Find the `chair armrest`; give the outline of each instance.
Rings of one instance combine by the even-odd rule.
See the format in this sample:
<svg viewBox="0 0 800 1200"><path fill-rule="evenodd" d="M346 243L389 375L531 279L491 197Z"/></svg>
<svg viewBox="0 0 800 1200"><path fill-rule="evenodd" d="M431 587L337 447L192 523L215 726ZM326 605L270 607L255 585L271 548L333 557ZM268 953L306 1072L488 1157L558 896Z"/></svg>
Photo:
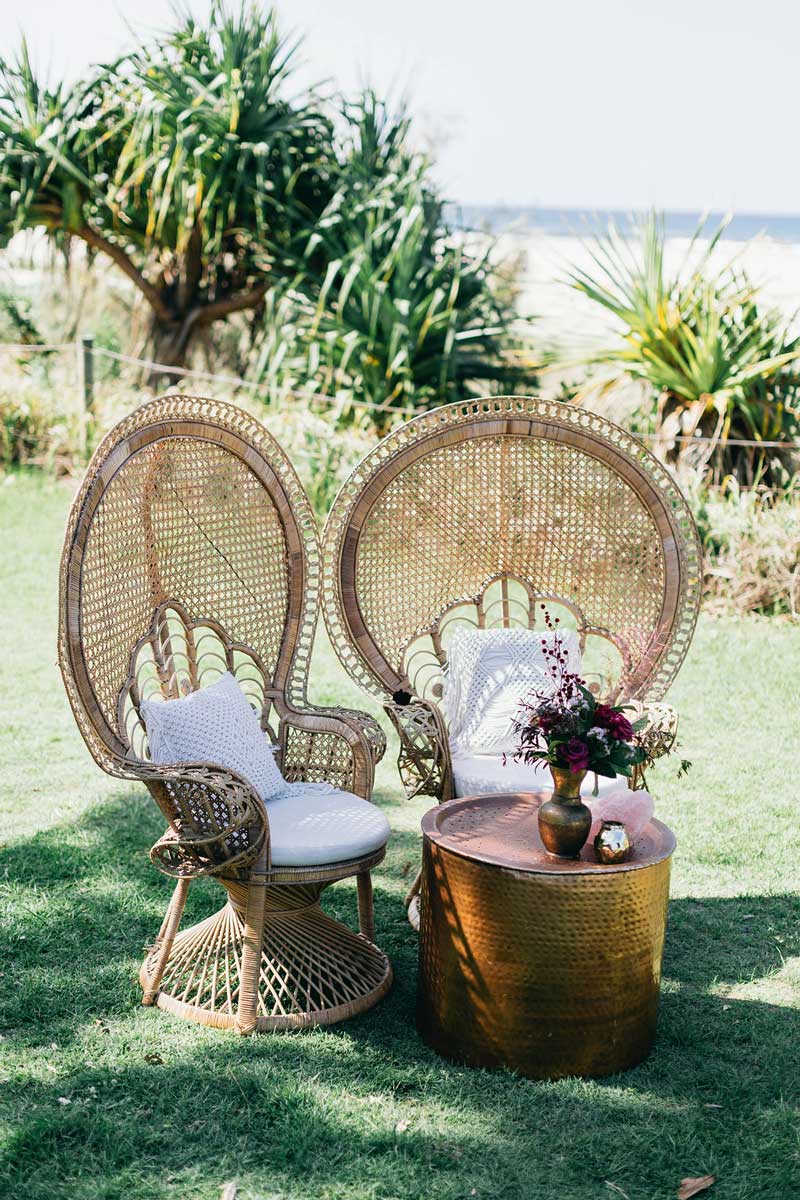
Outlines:
<svg viewBox="0 0 800 1200"><path fill-rule="evenodd" d="M387 739L384 730L378 721L373 716L363 711L336 706L333 706L318 710L324 714L337 716L349 722L355 722L357 726L361 728L369 744L374 766L378 764L384 756L387 746Z"/></svg>
<svg viewBox="0 0 800 1200"><path fill-rule="evenodd" d="M413 699L407 704L391 702L385 704L384 709L398 732L400 740L398 767L408 799L419 795L430 795L440 802L451 799L453 792L451 757L447 732L443 717L437 706L427 701Z"/></svg>
<svg viewBox="0 0 800 1200"><path fill-rule="evenodd" d="M365 714L334 708L298 708L283 709L279 734L282 773L287 781L328 782L334 786L369 799L374 784L375 750L381 746L372 726L378 724Z"/></svg>
<svg viewBox="0 0 800 1200"><path fill-rule="evenodd" d="M167 875L183 877L228 872L234 868L243 869L255 862L266 841L269 867L269 825L265 807L258 796L242 777L222 767L211 764L180 763L172 765L141 763L128 773L146 784L170 824L170 829L152 848L150 856L154 864Z"/></svg>

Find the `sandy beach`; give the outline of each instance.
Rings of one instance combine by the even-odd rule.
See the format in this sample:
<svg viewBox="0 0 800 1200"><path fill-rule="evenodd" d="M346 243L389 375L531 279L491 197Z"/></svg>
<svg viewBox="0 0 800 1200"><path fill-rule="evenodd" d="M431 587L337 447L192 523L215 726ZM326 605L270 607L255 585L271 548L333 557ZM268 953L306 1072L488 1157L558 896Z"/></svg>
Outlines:
<svg viewBox="0 0 800 1200"><path fill-rule="evenodd" d="M519 307L523 314L536 316L536 338L566 350L579 352L601 343L613 327L611 320L601 307L563 283L571 267L592 268L590 244L577 237L528 232L523 234L502 234L497 248L501 257L521 257ZM748 243L722 239L712 257L713 264L721 266L733 260L747 273L751 282L761 287L764 305L777 307L789 319L800 306L800 243L787 243L763 236ZM686 257L691 243L686 238L674 238L667 241L666 265L669 271L677 270ZM708 243L696 243L695 252L701 252ZM800 322L795 316L794 331L800 331Z"/></svg>

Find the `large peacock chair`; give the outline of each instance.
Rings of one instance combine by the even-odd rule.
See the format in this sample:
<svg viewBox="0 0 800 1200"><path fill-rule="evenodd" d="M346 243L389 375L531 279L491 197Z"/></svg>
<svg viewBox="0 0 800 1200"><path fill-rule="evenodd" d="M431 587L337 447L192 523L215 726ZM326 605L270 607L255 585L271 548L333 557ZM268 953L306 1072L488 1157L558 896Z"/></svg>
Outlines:
<svg viewBox="0 0 800 1200"><path fill-rule="evenodd" d="M324 536L324 614L333 646L352 679L383 703L400 736L399 770L408 795L427 794L439 801L478 791L520 790L519 777L501 762L454 762L441 700L450 638L458 626L537 628L547 612L577 630L583 655L583 671L599 697L650 704L662 698L684 658L695 627L701 595L701 557L694 521L679 488L661 464L630 434L600 416L567 404L520 397L502 397L451 405L426 413L395 429L366 456L343 485L329 515Z"/></svg>
<svg viewBox="0 0 800 1200"><path fill-rule="evenodd" d="M155 866L178 881L158 937L140 971L145 1001L196 1021L241 1032L331 1023L369 1008L390 988L389 959L375 947L370 869L383 859L386 836L354 828L328 829L329 852L302 858L303 848L287 853L295 810L283 814L281 855L269 809L244 776L208 761L156 765L151 759L141 705L155 696L169 703L231 674L248 697L288 783L327 781L363 808L370 795L375 765L386 744L375 720L354 711L311 708L306 701L306 684L319 599L320 557L315 521L302 486L283 451L259 422L231 405L183 396L168 396L143 405L112 430L95 452L70 514L61 564L59 658L68 696L83 738L97 763L113 776L146 784L169 825L150 853ZM228 893L221 911L194 927L178 931L189 881L204 874L214 876ZM326 885L349 876L357 876L360 935L324 913L318 899ZM314 822L309 817L303 836L314 838Z"/></svg>

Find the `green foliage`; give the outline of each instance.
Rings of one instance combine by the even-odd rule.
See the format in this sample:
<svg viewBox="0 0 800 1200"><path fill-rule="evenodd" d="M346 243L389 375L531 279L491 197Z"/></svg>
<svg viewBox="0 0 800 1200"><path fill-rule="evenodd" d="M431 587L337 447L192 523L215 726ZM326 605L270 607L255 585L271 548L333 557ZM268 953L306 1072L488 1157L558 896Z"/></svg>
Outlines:
<svg viewBox="0 0 800 1200"><path fill-rule="evenodd" d="M0 290L0 337L5 342L29 345L41 344L43 340L39 330L29 311L29 305L19 296L4 290Z"/></svg>
<svg viewBox="0 0 800 1200"><path fill-rule="evenodd" d="M780 473L783 459L768 450L727 447L728 439L792 441L800 429L800 377L795 366L800 355L800 340L790 337L781 314L758 305L756 290L734 263L715 268L712 259L725 227L721 225L702 250L697 243L703 226L698 229L679 268L670 274L665 267L664 220L653 214L634 228L635 239L622 236L614 227L592 247L593 270L574 270L569 277L570 284L612 314L621 329L616 342L591 358L591 365L610 369L605 380L592 379L584 392L609 393L627 379L644 383L652 415L666 446L681 455L679 439L703 435L711 440L702 452L706 462L719 447L714 463L720 473L733 472L750 482L758 474ZM696 445L687 451L694 462L698 461Z"/></svg>
<svg viewBox="0 0 800 1200"><path fill-rule="evenodd" d="M54 404L52 389L38 385L35 380L18 376L10 386L6 383L0 386L0 467L6 470L19 465L33 465L51 468L61 468L71 465L81 448L81 433L79 415Z"/></svg>
<svg viewBox="0 0 800 1200"><path fill-rule="evenodd" d="M302 482L321 527L341 485L360 460L374 446L376 439L374 431L362 418L343 425L338 423L336 413L323 415L312 412L307 404L276 403L257 413L267 427L278 439L290 458Z"/></svg>
<svg viewBox="0 0 800 1200"><path fill-rule="evenodd" d="M164 39L145 44L111 68L102 85L111 93L104 101L103 125L118 130L122 136L110 185L119 220L148 246L156 245L176 259L192 256L192 240L199 237L209 276L203 281L216 300L248 282L256 271L269 268L303 236L329 193L317 166L330 138L330 126L311 97L291 102L284 96L292 77L295 48L279 36L274 12L254 6L231 14L216 0L205 25L186 14L182 25Z"/></svg>
<svg viewBox="0 0 800 1200"><path fill-rule="evenodd" d="M800 480L799 476L782 490L773 492L762 488L744 490L732 478L721 488L712 489L699 479L689 493L705 554L705 582L706 606L716 610L760 613L767 616L784 615L800 618Z"/></svg>
<svg viewBox="0 0 800 1200"><path fill-rule="evenodd" d="M407 115L394 116L369 90L356 102L344 107L345 132L336 165L336 188L297 260L294 285L268 307L257 375L286 390L301 388L335 395L343 404L359 400L378 407L375 422L385 424L387 412L427 408L491 391L511 391L536 385L536 369L525 343L510 332L518 318L491 262L494 248L488 238L479 250L453 235L444 218L443 202L432 185L428 158L413 149Z"/></svg>
<svg viewBox="0 0 800 1200"><path fill-rule="evenodd" d="M48 88L37 79L24 44L18 62L0 61L0 228L4 242L22 228L42 227L59 242L71 236L110 256L137 286L150 306L160 335L154 350L171 361L181 361L192 335L218 318L259 305L271 274L281 272L284 255L292 255L329 196L323 170L331 128L314 100L286 98L295 52L278 35L274 14L255 7L232 13L215 0L204 24L185 13L178 27L73 85Z"/></svg>
<svg viewBox="0 0 800 1200"><path fill-rule="evenodd" d="M175 28L69 87L43 85L33 70L24 43L18 63L0 60L0 224L3 244L22 228L43 227L59 246L75 238L111 258L136 286L152 310L151 355L161 363L182 365L193 338L230 313L267 311L257 373L284 388L301 384L396 409L422 407L536 380L520 341L508 335L515 314L492 266L490 245L477 252L453 238L443 219L443 202L431 185L429 161L413 149L406 115L393 119L371 92L333 115L316 92L289 99L296 47L280 38L274 13L255 6L231 11L215 0L205 22L183 12Z"/></svg>

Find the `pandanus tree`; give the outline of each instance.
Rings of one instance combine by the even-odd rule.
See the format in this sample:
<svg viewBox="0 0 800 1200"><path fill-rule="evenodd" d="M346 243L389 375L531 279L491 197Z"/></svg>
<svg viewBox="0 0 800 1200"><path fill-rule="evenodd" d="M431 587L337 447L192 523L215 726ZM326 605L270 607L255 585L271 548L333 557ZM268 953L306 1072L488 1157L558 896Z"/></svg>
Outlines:
<svg viewBox="0 0 800 1200"><path fill-rule="evenodd" d="M94 253L106 255L131 280L149 306L152 332L150 350L157 362L181 366L199 333L231 313L258 310L268 289L307 242L309 229L330 198L326 167L331 127L312 96L289 94L296 46L280 38L273 13L243 8L235 14L216 1L205 24L185 15L172 33L147 43L76 84L49 86L38 79L24 45L17 62L0 61L0 246L22 229L40 228L59 245L78 238Z"/></svg>
<svg viewBox="0 0 800 1200"><path fill-rule="evenodd" d="M588 247L592 264L571 272L567 282L613 316L617 333L609 345L590 357L587 363L603 373L591 375L584 395L609 394L629 380L643 387L645 413L654 419L661 450L673 459L703 466L714 457L718 475L732 474L748 485L758 479L780 485L800 429L800 341L790 330L791 321L760 303L757 290L735 261L717 262L724 223L707 239L701 223L682 260L672 271L666 266L666 235L663 217L651 214L622 233L614 227Z"/></svg>
<svg viewBox="0 0 800 1200"><path fill-rule="evenodd" d="M406 113L392 111L369 90L343 107L335 151L335 185L322 215L296 258L293 285L275 292L267 306L257 372L280 386L335 394L345 405L348 399L370 403L375 423L381 428L401 410L426 408L495 391L529 390L537 381L537 368L510 293L494 263L495 246L488 234L474 239L450 227L444 203L432 181L430 160L414 146Z"/></svg>

